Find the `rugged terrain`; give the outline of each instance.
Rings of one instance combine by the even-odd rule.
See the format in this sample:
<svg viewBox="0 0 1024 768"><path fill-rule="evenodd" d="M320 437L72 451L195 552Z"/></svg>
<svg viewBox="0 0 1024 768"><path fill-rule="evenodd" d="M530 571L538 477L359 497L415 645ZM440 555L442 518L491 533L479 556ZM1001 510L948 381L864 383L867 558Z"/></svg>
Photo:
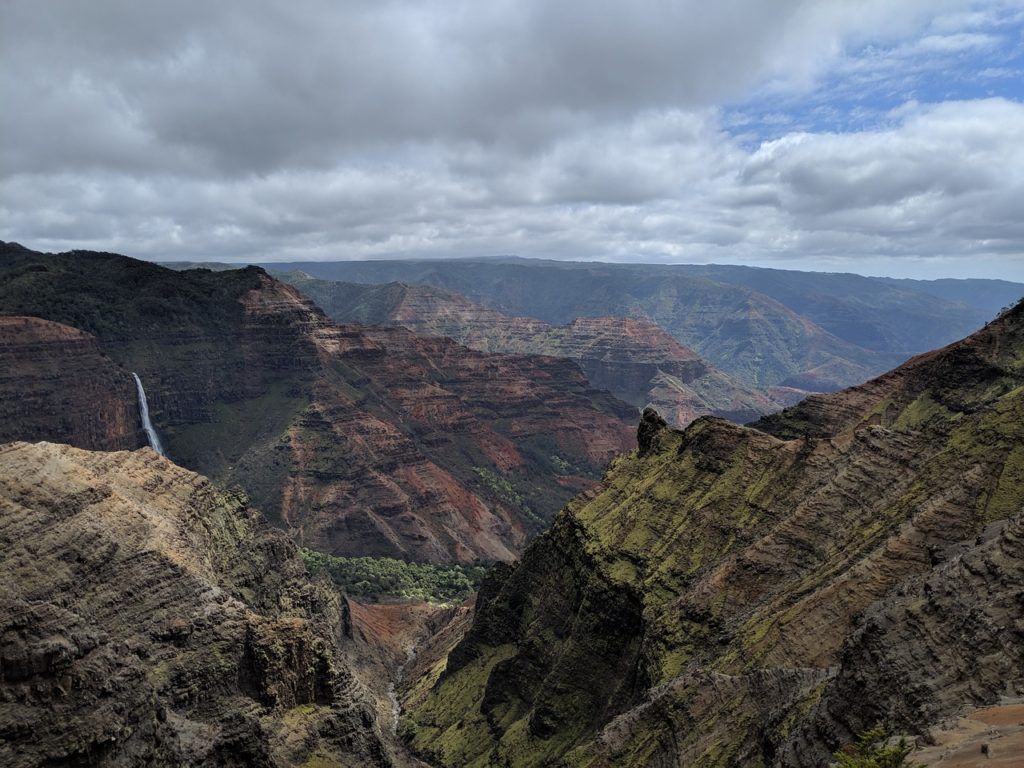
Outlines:
<svg viewBox="0 0 1024 768"><path fill-rule="evenodd" d="M146 386L152 418L172 460L224 484L240 484L272 521L287 528L302 544L340 555L385 555L436 562L509 559L576 492L590 486L608 460L628 446L635 409L590 385L573 362L548 357L495 355L470 350L447 339L422 339L404 329L336 325L295 290L256 268L218 272L203 270L176 271L112 254L81 252L42 255L9 243L0 248L0 315L37 317L93 336L103 370L94 358L54 357L69 381L80 374L71 363L84 359L91 377L109 377L112 397L122 397L133 370ZM7 429L6 438L67 440L69 432L59 411L35 410ZM15 375L30 380L39 363L30 345L21 345L9 359ZM0 390L6 410L21 413L17 386ZM137 416L131 416L129 440L139 440Z"/></svg>
<svg viewBox="0 0 1024 768"><path fill-rule="evenodd" d="M116 450L140 447L146 443L139 419L135 385L129 374L102 353L95 338L89 334L68 326L31 317L0 316L0 443L21 439L49 439L93 450Z"/></svg>
<svg viewBox="0 0 1024 768"><path fill-rule="evenodd" d="M1024 296L1024 286L997 281L895 281L844 274L811 273L744 267L560 262L512 258L449 260L292 263L286 266L319 278L364 283L401 282L427 284L453 291L506 314L535 318L560 325L579 317L624 316L649 319L723 371L747 385L760 389L781 385L811 391L830 391L859 383L919 353L953 341L976 330L1001 307Z"/></svg>
<svg viewBox="0 0 1024 768"><path fill-rule="evenodd" d="M64 765L170 766L383 766L392 764L369 697L349 662L354 649L347 609L333 589L309 582L294 544L282 533L269 528L240 492L227 492L145 448L132 452L92 452L50 443L0 445L0 688L0 763L11 768Z"/></svg>
<svg viewBox="0 0 1024 768"><path fill-rule="evenodd" d="M769 394L746 387L713 366L650 321L628 317L578 318L566 325L557 326L532 318L508 316L473 302L453 292L431 286L396 283L368 285L320 280L292 271L279 276L309 296L336 321L404 326L420 335L448 337L479 351L512 354L536 354L563 357L576 361L591 383L638 407L653 405L669 422L682 427L702 415L714 415L743 423L782 407Z"/></svg>
<svg viewBox="0 0 1024 768"><path fill-rule="evenodd" d="M576 498L516 564L496 567L481 587L472 629L425 683L430 692L410 697L402 731L414 747L441 765L704 766L822 766L836 750L879 721L928 742L974 708L1002 704L1024 694L1024 610L1024 302L962 342L928 353L867 384L832 395L819 395L748 428L702 417L684 431L671 430L652 410L644 413L635 454L614 461L599 489Z"/></svg>

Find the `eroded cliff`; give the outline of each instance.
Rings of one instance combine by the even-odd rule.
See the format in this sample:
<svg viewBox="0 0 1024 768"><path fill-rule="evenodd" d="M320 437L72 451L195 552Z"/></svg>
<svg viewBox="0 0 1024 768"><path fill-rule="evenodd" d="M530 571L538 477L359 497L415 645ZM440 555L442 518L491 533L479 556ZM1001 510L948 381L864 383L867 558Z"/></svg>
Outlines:
<svg viewBox="0 0 1024 768"><path fill-rule="evenodd" d="M382 766L391 764L363 686L350 669L345 612L336 592L309 582L295 547L282 533L269 529L241 492L227 492L145 448L134 452L97 453L49 443L0 445L0 684L0 762L13 768L49 765L194 766Z"/></svg>
<svg viewBox="0 0 1024 768"><path fill-rule="evenodd" d="M641 450L612 464L599 490L576 498L514 566L495 571L480 592L475 622L427 697L411 702L403 732L414 746L443 765L599 765L643 766L822 765L833 751L876 721L924 737L947 716L1024 692L1019 659L1024 649L1020 523L1024 497L1024 303L968 339L920 358L862 387L809 401L748 429L705 417L679 433L645 414Z"/></svg>
<svg viewBox="0 0 1024 768"><path fill-rule="evenodd" d="M420 338L404 330L335 325L301 294L258 269L175 271L116 255L86 252L40 254L7 244L0 253L0 313L38 316L94 335L100 350L126 371L137 371L145 386L153 419L171 459L225 484L239 483L273 521L288 528L301 543L343 555L388 555L428 561L512 559L530 533L540 529L567 499L593 483L606 461L628 446L633 408L590 386L575 365L552 357L487 355L445 340ZM31 432L15 430L7 438L65 439L57 413L36 410Z"/></svg>
<svg viewBox="0 0 1024 768"><path fill-rule="evenodd" d="M50 439L93 450L118 450L145 446L139 419L135 388L130 374L102 353L95 338L89 334L68 326L32 317L0 316L0 443L18 439Z"/></svg>

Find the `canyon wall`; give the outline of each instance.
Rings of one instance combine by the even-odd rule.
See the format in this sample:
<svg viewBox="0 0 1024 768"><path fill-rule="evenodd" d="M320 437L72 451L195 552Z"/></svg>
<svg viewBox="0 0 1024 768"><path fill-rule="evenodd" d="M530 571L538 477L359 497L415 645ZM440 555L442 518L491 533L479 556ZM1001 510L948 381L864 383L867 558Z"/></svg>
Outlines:
<svg viewBox="0 0 1024 768"><path fill-rule="evenodd" d="M410 702L403 733L417 749L442 765L546 765L642 766L817 765L876 722L923 737L962 711L1024 694L1019 658L1024 649L1020 523L1024 500L1024 314L1023 303L962 342L916 358L883 377L840 393L818 396L748 428L704 417L680 433L650 411L644 413L637 452L614 462L599 489L574 499L515 566L495 570L480 591L474 623L426 697Z"/></svg>
<svg viewBox="0 0 1024 768"><path fill-rule="evenodd" d="M145 448L132 452L92 452L50 443L0 445L0 580L5 586L0 605L0 761L13 768L43 765L196 766L275 766L281 765L382 766L391 764L363 686L352 671L345 609L334 590L309 582L295 547L283 534L269 529L241 492L224 491Z"/></svg>
<svg viewBox="0 0 1024 768"><path fill-rule="evenodd" d="M715 415L742 423L779 409L782 402L793 402L791 393L777 401L776 394L749 388L716 368L651 321L633 317L584 317L559 327L533 318L508 316L475 303L458 294L432 286L403 284L365 285L318 280L293 271L280 276L314 299L331 317L340 322L353 321L402 326L424 336L445 336L476 350L494 353L544 355L568 358L578 364L591 383L640 408L653 404L668 421L682 427L702 415Z"/></svg>
<svg viewBox="0 0 1024 768"><path fill-rule="evenodd" d="M101 352L96 339L89 334L68 326L31 317L0 316L0 443L18 439L49 439L93 450L117 450L144 446L134 385L130 374Z"/></svg>

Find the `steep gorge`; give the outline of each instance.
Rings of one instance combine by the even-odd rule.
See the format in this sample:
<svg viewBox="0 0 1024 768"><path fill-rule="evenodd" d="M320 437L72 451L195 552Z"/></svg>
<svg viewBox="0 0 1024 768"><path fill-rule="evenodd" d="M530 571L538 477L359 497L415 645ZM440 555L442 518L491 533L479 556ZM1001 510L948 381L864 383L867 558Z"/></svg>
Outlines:
<svg viewBox="0 0 1024 768"><path fill-rule="evenodd" d="M793 403L794 393L764 392L745 386L707 362L651 321L630 317L582 317L560 327L529 317L512 317L481 306L456 293L431 286L396 283L368 285L317 280L299 271L279 275L315 300L334 320L403 326L423 336L445 336L479 351L510 354L535 354L564 357L577 363L594 386L604 389L639 408L652 404L672 424L683 427L701 415L715 415L742 423L781 408L775 397Z"/></svg>
<svg viewBox="0 0 1024 768"><path fill-rule="evenodd" d="M218 272L206 270L175 271L113 254L82 252L42 255L8 243L0 251L0 314L38 317L91 334L130 401L133 444L112 447L143 446L130 372L137 372L145 384L153 420L172 460L224 484L239 483L271 520L286 527L303 544L342 555L388 555L426 561L506 560L570 497L593 483L605 462L628 445L634 409L591 386L569 361L533 356L487 355L445 340L420 338L405 330L336 325L295 290L256 268ZM38 424L16 425L7 439L66 439L54 412L32 411ZM0 391L4 407L17 408L18 389ZM12 370L31 369L27 353L11 363Z"/></svg>
<svg viewBox="0 0 1024 768"><path fill-rule="evenodd" d="M409 700L402 731L413 746L441 765L706 766L821 766L836 749L878 721L927 739L944 718L1024 693L1021 522L1024 499L1024 313L1023 303L968 339L918 358L858 388L814 398L748 428L704 417L682 432L669 429L653 411L645 412L638 451L613 463L599 488L575 499L515 565L495 569L480 591L473 627L432 677L429 694Z"/></svg>

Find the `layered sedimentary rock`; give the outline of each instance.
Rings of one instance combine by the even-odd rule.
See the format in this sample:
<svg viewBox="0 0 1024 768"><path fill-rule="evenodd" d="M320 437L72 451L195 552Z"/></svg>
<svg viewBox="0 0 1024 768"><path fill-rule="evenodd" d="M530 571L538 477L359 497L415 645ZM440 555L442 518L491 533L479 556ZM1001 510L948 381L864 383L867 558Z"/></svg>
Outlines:
<svg viewBox="0 0 1024 768"><path fill-rule="evenodd" d="M640 428L641 451L614 462L599 489L575 499L515 565L494 570L480 591L473 627L454 651L429 695L410 704L403 731L414 746L442 765L728 766L733 765L821 766L839 748L878 721L927 740L931 730L962 711L1024 694L1024 630L1021 516L1024 509L1024 303L963 342L924 356L862 387L810 400L750 428L704 417L682 432L670 429L648 411Z"/></svg>
<svg viewBox="0 0 1024 768"><path fill-rule="evenodd" d="M555 326L533 318L508 316L481 306L455 293L431 286L402 284L366 285L316 280L303 273L282 273L282 277L311 297L339 322L363 322L403 326L421 335L448 337L479 351L512 354L536 354L563 357L576 361L591 383L637 406L654 405L671 423L682 427L702 415L714 415L740 422L750 421L782 407L768 395L741 384L688 349L651 321L629 317L578 318L566 325Z"/></svg>
<svg viewBox="0 0 1024 768"><path fill-rule="evenodd" d="M288 524L312 545L344 554L411 554L429 560L507 559L551 516L553 505L590 485L593 474L624 447L628 410L603 393L593 391L575 366L561 359L479 354L445 339L423 339L405 330L350 326L320 331L315 340L326 364L310 405L288 431L287 444L295 460L284 488L280 512Z"/></svg>
<svg viewBox="0 0 1024 768"><path fill-rule="evenodd" d="M241 492L221 491L204 478L172 464L151 451L99 453L49 443L0 445L0 687L0 764L14 768L49 765L189 766L382 766L391 764L361 682L351 673L344 607L332 589L309 583L295 547L284 534L269 529Z"/></svg>
<svg viewBox="0 0 1024 768"><path fill-rule="evenodd" d="M741 383L759 390L778 385L808 386L815 391L830 391L861 382L897 364L913 354L960 337L981 325L990 314L971 311L961 304L892 288L883 282L855 276L750 270L744 279L729 268L676 265L573 263L511 258L507 259L299 263L291 266L319 278L367 283L403 282L426 284L458 293L499 312L565 325L577 317L624 316L648 319Z"/></svg>
<svg viewBox="0 0 1024 768"><path fill-rule="evenodd" d="M127 371L136 371L145 385L152 418L171 459L226 484L239 483L271 519L288 528L300 543L344 555L388 555L431 561L508 559L575 493L592 484L608 459L629 446L633 408L592 387L572 362L544 357L491 355L473 351L448 340L419 338L401 328L338 327L297 291L258 269L178 272L108 253L39 254L8 244L0 253L0 313L40 316L94 334L100 350ZM56 414L37 411L39 423L31 435L16 431L7 437L64 439Z"/></svg>
<svg viewBox="0 0 1024 768"><path fill-rule="evenodd" d="M0 443L18 439L50 439L88 449L113 450L136 448L145 444L141 433L135 387L129 373L103 354L93 336L72 327L31 317L0 316Z"/></svg>

